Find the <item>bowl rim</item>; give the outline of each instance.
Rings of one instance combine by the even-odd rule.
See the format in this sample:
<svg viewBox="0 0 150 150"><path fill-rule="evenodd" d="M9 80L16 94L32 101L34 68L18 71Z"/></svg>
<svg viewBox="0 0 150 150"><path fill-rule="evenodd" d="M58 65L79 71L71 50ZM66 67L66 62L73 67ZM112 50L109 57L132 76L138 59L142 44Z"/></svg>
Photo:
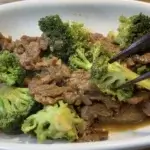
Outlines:
<svg viewBox="0 0 150 150"><path fill-rule="evenodd" d="M119 143L123 140L111 141L89 142L81 143L71 143L59 144L55 143L49 144L28 144L14 143L10 143L8 144L4 142L0 142L0 149L11 150L18 150L22 149L23 150L35 148L35 145L37 150L43 150L41 149L48 150L53 149L57 150L59 149L76 150L76 149L81 150L96 150L115 149L113 150L124 148L137 148L145 146L150 146L150 135L148 135L148 136L136 138L135 139L125 140L120 144ZM67 0L24 0L22 1L18 1L10 3L8 3L0 5L0 12L1 12L5 13L8 10L10 10L22 7L22 8L34 5L35 7L42 4L61 5L67 5L80 4L84 5L86 1L82 0L71 0L73 1ZM109 5L113 4L114 5L118 5L122 4L129 3L134 6L134 5L139 6L150 8L150 3L141 2L141 1L121 0L120 1L116 0L87 0L85 5L89 5L95 3L101 4L105 4L109 3Z"/></svg>
<svg viewBox="0 0 150 150"><path fill-rule="evenodd" d="M79 4L86 5L84 4L89 5L95 3L102 4L117 5L130 3L130 5L133 5L146 7L150 7L150 3L142 2L144 1L134 0L119 0L121 1L115 0L94 0L90 1L92 0L87 0L85 4L85 1L83 0L71 0L73 1L67 0L41 0L43 1L39 0L20 0L22 1L18 1L7 3L1 4L0 6L0 10L10 9L16 8L22 6L20 7L25 7L30 5L34 5L36 6L42 4L60 5L68 5Z"/></svg>

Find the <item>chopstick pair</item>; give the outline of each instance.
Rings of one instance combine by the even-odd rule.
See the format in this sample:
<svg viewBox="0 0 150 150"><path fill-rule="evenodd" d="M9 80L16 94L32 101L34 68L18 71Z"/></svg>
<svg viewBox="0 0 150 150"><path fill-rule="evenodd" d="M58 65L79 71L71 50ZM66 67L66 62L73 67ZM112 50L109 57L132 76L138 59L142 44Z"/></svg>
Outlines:
<svg viewBox="0 0 150 150"><path fill-rule="evenodd" d="M138 52L143 52L149 48L150 50L150 33L145 35L137 41L135 42L130 46L126 49L122 51L118 54L113 57L109 60L109 63L112 63L120 59L120 60L132 55L137 53ZM134 84L146 79L150 78L150 72L148 72L134 79L129 81L122 85L120 86L123 87L124 87L128 85Z"/></svg>

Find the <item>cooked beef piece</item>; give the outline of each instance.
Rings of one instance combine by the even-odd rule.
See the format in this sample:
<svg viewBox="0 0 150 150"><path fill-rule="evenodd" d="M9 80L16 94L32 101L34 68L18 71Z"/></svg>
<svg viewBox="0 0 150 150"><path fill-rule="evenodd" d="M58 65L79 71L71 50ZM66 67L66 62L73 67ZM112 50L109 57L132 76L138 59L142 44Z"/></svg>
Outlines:
<svg viewBox="0 0 150 150"><path fill-rule="evenodd" d="M77 70L72 73L70 78L68 78L67 82L67 86L71 87L72 91L68 91L67 93L64 93L65 99L68 100L68 103L78 105L82 104L82 103L86 105L91 105L92 103L92 101L90 99L90 94L95 93L96 93L96 90L99 94L99 91L95 85L90 82L90 73L86 71L82 70Z"/></svg>
<svg viewBox="0 0 150 150"><path fill-rule="evenodd" d="M13 42L11 37L4 37L1 33L0 35L0 43L1 49L5 50L5 49L13 52L17 55L19 59L21 64L25 69L29 70L33 70L35 65L41 58L40 59L41 52L47 50L48 45L48 41L44 36L38 37L32 37L24 35L18 40L14 41Z"/></svg>
<svg viewBox="0 0 150 150"><path fill-rule="evenodd" d="M16 53L19 58L21 64L25 69L29 70L33 70L35 65L38 61L40 61L41 57L40 59L41 52L47 50L48 45L48 41L42 37L30 37L25 35L21 37L20 40L16 40L15 43L14 53Z"/></svg>
<svg viewBox="0 0 150 150"><path fill-rule="evenodd" d="M148 116L150 116L150 101L146 101L141 104L143 112Z"/></svg>
<svg viewBox="0 0 150 150"><path fill-rule="evenodd" d="M39 77L40 77L42 82L45 83L49 83L53 81L58 83L56 84L61 84L63 81L64 80L70 77L71 73L68 67L61 62L61 60L57 59L59 58L54 57L49 60L48 61L46 65L46 60L37 64L36 67L37 68L41 70L41 74L40 72ZM45 63L45 67L44 65Z"/></svg>
<svg viewBox="0 0 150 150"><path fill-rule="evenodd" d="M1 32L0 35L0 50L8 50L13 51L15 43L12 41L12 37L8 36L10 37L5 37Z"/></svg>
<svg viewBox="0 0 150 150"><path fill-rule="evenodd" d="M142 110L135 105L132 105L123 103L119 105L118 103L118 108L114 110L110 109L109 109L104 105L106 104L95 103L94 105L90 106L83 106L81 109L81 117L83 118L91 124L93 123L95 119L97 119L101 122L108 122L125 123L135 123L143 121L146 117L146 116L142 111Z"/></svg>
<svg viewBox="0 0 150 150"><path fill-rule="evenodd" d="M30 92L34 97L37 101L43 104L53 104L57 102L58 100L63 99L64 99L64 97L63 93L64 93L70 90L70 87L65 86L65 80L70 77L70 72L68 68L58 59L54 57L47 62L46 61L46 60L39 65L38 64L38 69L42 69L39 71L41 71L38 75L38 76L32 78L28 85Z"/></svg>
<svg viewBox="0 0 150 150"><path fill-rule="evenodd" d="M138 64L136 63L141 64L149 64L150 62L150 53L146 53L142 55L138 55L138 54L133 56L132 58L135 63Z"/></svg>
<svg viewBox="0 0 150 150"><path fill-rule="evenodd" d="M146 53L142 55L137 54L132 56L133 57L128 58L126 62L128 67L130 68L135 66L135 68L138 64L143 65L145 65L150 64L150 53Z"/></svg>
<svg viewBox="0 0 150 150"><path fill-rule="evenodd" d="M146 116L142 111L142 110L135 105L123 104L122 105L120 111L115 115L113 116L112 121L120 123L137 123L142 121L145 120Z"/></svg>
<svg viewBox="0 0 150 150"><path fill-rule="evenodd" d="M113 111L111 109L107 109L107 108L104 104L97 103L95 104L91 105L93 106L83 106L81 109L81 117L85 120L90 124L91 124L95 121L94 120L100 117L107 117L111 118L113 114Z"/></svg>
<svg viewBox="0 0 150 150"><path fill-rule="evenodd" d="M115 99L114 99L110 96L104 94L99 91L100 90L95 88L95 90L88 91L88 95L89 95L91 101L94 102L99 102L104 103L107 108L110 109L114 109L112 110L118 109L120 102L119 101L115 101Z"/></svg>
<svg viewBox="0 0 150 150"><path fill-rule="evenodd" d="M35 79L31 81L29 85L29 89L32 96L33 95L35 99L35 100L43 104L53 104L62 99L64 98L62 96L63 92L64 92L68 89L64 87L60 87L54 84L40 84L40 79L35 80Z"/></svg>
<svg viewBox="0 0 150 150"><path fill-rule="evenodd" d="M70 78L68 79L67 84L67 85L75 89L81 90L84 91L89 91L93 88L95 87L90 81L90 73L86 71L82 70L78 70L76 71L75 71L72 73Z"/></svg>
<svg viewBox="0 0 150 150"><path fill-rule="evenodd" d="M128 103L133 104L137 104L143 101L146 101L150 99L150 92L144 91L139 91L136 93L135 94L132 98L128 99Z"/></svg>
<svg viewBox="0 0 150 150"><path fill-rule="evenodd" d="M93 85L89 83L89 73L85 71L81 70L73 72L70 78L70 72L68 67L67 67L63 64L57 59L57 61L56 61L56 58L52 58L50 61L51 63L45 67L42 64L42 70L39 75L38 73L38 78L36 77L31 80L33 81L27 80L25 81L28 82L29 82L29 88L31 92L32 95L34 95L35 99L40 102L45 104L45 103L56 103L55 97L58 100L61 96L61 100L62 98L69 104L73 104L77 106L82 105L80 104L91 105L92 103L88 94L85 94L85 90L90 91L90 89L92 90L94 89L90 86ZM55 84L55 86L54 88L58 89L60 86L60 88L62 92L58 94L60 95L55 95L54 98L51 94L51 90L49 88L51 87L51 84ZM50 94L49 96L48 93L45 99L45 97L41 91L46 90L45 87L46 85L46 87L50 86L47 90L47 93L49 89ZM52 102L52 97L55 100ZM57 62L58 60L60 62L58 64ZM47 98L50 97L50 99Z"/></svg>
<svg viewBox="0 0 150 150"><path fill-rule="evenodd" d="M91 33L91 42L94 43L98 41L100 41L103 45L104 43L104 45L108 51L115 52L113 53L118 53L120 50L119 46L112 43L112 41L106 37L105 38L102 34L96 33Z"/></svg>
<svg viewBox="0 0 150 150"><path fill-rule="evenodd" d="M81 137L80 135L78 142L89 142L96 141L107 140L108 138L108 131L104 130L103 129L92 126L92 127L86 129L82 135Z"/></svg>
<svg viewBox="0 0 150 150"><path fill-rule="evenodd" d="M77 106L81 105L83 101L82 101L84 98L84 102L88 105L90 104L91 105L92 104L91 101L90 102L88 96L86 100L86 97L84 97L84 94L80 94L76 89L69 88L71 89L63 93L64 98L65 102L69 103L67 104L72 104L76 106Z"/></svg>

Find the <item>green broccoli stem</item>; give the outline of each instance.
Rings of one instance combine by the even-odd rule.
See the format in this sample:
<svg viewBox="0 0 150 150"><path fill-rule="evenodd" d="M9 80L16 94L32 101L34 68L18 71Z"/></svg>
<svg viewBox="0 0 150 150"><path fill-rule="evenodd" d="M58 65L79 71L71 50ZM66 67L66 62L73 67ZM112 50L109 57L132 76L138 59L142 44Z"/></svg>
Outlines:
<svg viewBox="0 0 150 150"><path fill-rule="evenodd" d="M80 60L76 58L74 58L73 60L72 58L72 63L76 64L76 67L77 65L80 69L81 68L85 70L89 70L91 68L92 64L90 62L88 63L83 62Z"/></svg>
<svg viewBox="0 0 150 150"><path fill-rule="evenodd" d="M83 52L82 54L82 50L78 49L76 51L79 56L85 63L90 64L91 64L85 56Z"/></svg>
<svg viewBox="0 0 150 150"><path fill-rule="evenodd" d="M91 64L85 56L84 53L83 54L81 49L77 49L76 51L79 57L82 61L80 61L76 60L78 59L74 60L76 65L79 66L79 67L84 69L87 70L91 69L92 65L92 62Z"/></svg>
<svg viewBox="0 0 150 150"><path fill-rule="evenodd" d="M108 64L108 70L111 72L115 71L122 72L128 80L132 80L138 77L139 75L132 71L126 67L117 62L115 62L111 64ZM137 83L136 84L143 88L150 90L150 80L148 79L141 81Z"/></svg>

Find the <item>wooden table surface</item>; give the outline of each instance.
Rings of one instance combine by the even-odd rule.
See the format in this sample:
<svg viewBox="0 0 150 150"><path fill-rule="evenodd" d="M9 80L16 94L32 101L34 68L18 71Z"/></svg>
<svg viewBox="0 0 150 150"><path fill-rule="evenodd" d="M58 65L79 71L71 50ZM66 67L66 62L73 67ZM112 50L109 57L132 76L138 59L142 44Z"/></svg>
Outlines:
<svg viewBox="0 0 150 150"><path fill-rule="evenodd" d="M0 4L9 3L9 2L20 1L18 0L0 0ZM150 0L139 0L141 1L150 3ZM150 148L146 148L148 149L140 149L141 150L150 150ZM134 148L133 150L135 150ZM130 148L130 150L131 150L131 149ZM138 149L138 150L139 150L139 149Z"/></svg>

